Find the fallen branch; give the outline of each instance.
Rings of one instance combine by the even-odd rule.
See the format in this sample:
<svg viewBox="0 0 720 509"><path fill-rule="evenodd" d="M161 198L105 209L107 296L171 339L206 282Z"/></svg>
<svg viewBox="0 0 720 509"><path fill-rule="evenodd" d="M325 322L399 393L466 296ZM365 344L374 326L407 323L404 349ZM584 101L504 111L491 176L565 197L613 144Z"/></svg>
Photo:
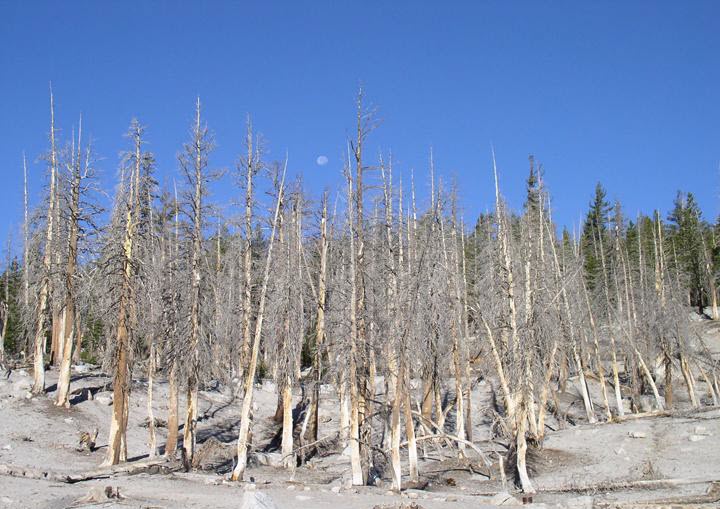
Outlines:
<svg viewBox="0 0 720 509"><path fill-rule="evenodd" d="M71 474L47 470L43 470L12 464L0 464L0 476L5 476L30 479L42 480L72 484L91 480L102 479L123 475L133 475L141 473L169 473L180 469L179 465L168 462L165 458L148 461L120 464L115 466L77 474Z"/></svg>

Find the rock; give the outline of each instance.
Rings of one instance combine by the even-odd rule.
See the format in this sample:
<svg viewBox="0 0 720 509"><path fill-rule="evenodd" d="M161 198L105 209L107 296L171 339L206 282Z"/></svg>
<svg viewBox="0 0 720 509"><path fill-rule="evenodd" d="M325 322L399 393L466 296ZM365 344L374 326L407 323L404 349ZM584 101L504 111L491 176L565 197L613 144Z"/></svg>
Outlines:
<svg viewBox="0 0 720 509"><path fill-rule="evenodd" d="M694 432L695 435L699 435L710 436L710 434L704 426L699 425L695 427Z"/></svg>
<svg viewBox="0 0 720 509"><path fill-rule="evenodd" d="M521 502L507 492L501 492L493 496L489 502L490 505L500 506L504 506L521 505Z"/></svg>
<svg viewBox="0 0 720 509"><path fill-rule="evenodd" d="M297 495L295 498L300 501L306 501L312 499L312 497L304 495Z"/></svg>
<svg viewBox="0 0 720 509"><path fill-rule="evenodd" d="M629 437L639 439L647 438L647 433L638 431L633 431L628 434Z"/></svg>
<svg viewBox="0 0 720 509"><path fill-rule="evenodd" d="M89 491L87 495L75 501L75 505L98 504L104 504L112 499L121 499L125 498L121 495L118 487L113 488L112 486L94 486Z"/></svg>
<svg viewBox="0 0 720 509"><path fill-rule="evenodd" d="M260 491L250 490L244 492L241 507L241 509L278 509L276 505L268 495Z"/></svg>
<svg viewBox="0 0 720 509"><path fill-rule="evenodd" d="M102 405L108 406L112 404L113 400L112 395L112 393L108 392L100 392L95 395L94 400L95 401Z"/></svg>
<svg viewBox="0 0 720 509"><path fill-rule="evenodd" d="M340 486L334 486L331 488L331 492L336 493L336 494L340 492L341 488Z"/></svg>
<svg viewBox="0 0 720 509"><path fill-rule="evenodd" d="M74 371L78 373L82 374L90 372L93 367L92 365L87 364L83 363L80 363L73 366Z"/></svg>
<svg viewBox="0 0 720 509"><path fill-rule="evenodd" d="M254 454L257 461L260 465L275 467L279 467L282 466L282 454L273 452L269 453L258 452Z"/></svg>
<svg viewBox="0 0 720 509"><path fill-rule="evenodd" d="M64 421L66 424L71 424L73 422L73 418L71 417L67 418L65 418Z"/></svg>
<svg viewBox="0 0 720 509"><path fill-rule="evenodd" d="M2 497L0 497L0 501L2 504L9 505L13 503L13 501L11 498L4 496Z"/></svg>
<svg viewBox="0 0 720 509"><path fill-rule="evenodd" d="M288 485L286 489L290 491L294 491L296 488L296 486L291 484L292 485Z"/></svg>
<svg viewBox="0 0 720 509"><path fill-rule="evenodd" d="M692 442L697 442L705 439L706 437L707 439L707 435L700 435L694 434L689 436L689 440Z"/></svg>
<svg viewBox="0 0 720 509"><path fill-rule="evenodd" d="M8 451L12 449L12 448L11 444L8 444L2 447L3 450L7 450Z"/></svg>
<svg viewBox="0 0 720 509"><path fill-rule="evenodd" d="M457 497L453 495L450 495L445 498L446 503L447 502L454 502L458 501L458 499Z"/></svg>

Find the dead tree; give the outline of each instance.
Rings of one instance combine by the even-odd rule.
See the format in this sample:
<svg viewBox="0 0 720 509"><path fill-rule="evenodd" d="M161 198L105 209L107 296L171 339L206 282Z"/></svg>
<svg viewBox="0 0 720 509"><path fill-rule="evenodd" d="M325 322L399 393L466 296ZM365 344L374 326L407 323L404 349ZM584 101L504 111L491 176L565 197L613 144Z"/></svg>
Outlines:
<svg viewBox="0 0 720 509"><path fill-rule="evenodd" d="M187 406L183 439L183 448L186 460L191 463L195 453L198 404L198 390L200 371L199 345L201 329L202 280L201 259L203 248L204 202L207 192L207 182L212 176L207 172L209 154L213 147L208 128L201 123L201 115L200 98L196 102L195 120L192 129L192 141L184 146L184 151L179 158L181 170L186 179L188 187L188 214L191 222L189 263L190 281L189 298L190 302L187 362Z"/></svg>
<svg viewBox="0 0 720 509"><path fill-rule="evenodd" d="M43 257L43 270L39 293L36 320L34 347L34 381L32 389L32 394L40 394L44 392L45 386L44 357L45 347L46 315L48 311L48 304L52 296L51 278L52 264L52 252L55 214L57 169L58 168L55 135L54 110L54 100L51 88L50 93L50 154L49 158L50 174L50 182L46 223L45 247Z"/></svg>
<svg viewBox="0 0 720 509"><path fill-rule="evenodd" d="M139 217L139 192L138 185L142 163L143 127L136 121L132 121L128 135L132 140L135 149L127 154L124 162L126 166L119 187L116 212L118 216L118 224L121 228L121 249L119 255L119 287L117 299L117 323L112 357L113 377L113 404L107 454L104 464L114 465L127 460L127 440L126 435L129 411L129 401L131 385L131 347L136 316L135 284L136 280L136 258L137 228Z"/></svg>
<svg viewBox="0 0 720 509"><path fill-rule="evenodd" d="M247 451L249 443L253 389L257 366L266 303L268 283L270 276L273 249L283 197L287 164L287 159L283 165L282 174L277 192L276 204L265 262L262 285L261 287L251 353L247 370L245 374L244 393L241 411L237 450L238 456L237 463L230 478L234 481L242 481L247 465Z"/></svg>

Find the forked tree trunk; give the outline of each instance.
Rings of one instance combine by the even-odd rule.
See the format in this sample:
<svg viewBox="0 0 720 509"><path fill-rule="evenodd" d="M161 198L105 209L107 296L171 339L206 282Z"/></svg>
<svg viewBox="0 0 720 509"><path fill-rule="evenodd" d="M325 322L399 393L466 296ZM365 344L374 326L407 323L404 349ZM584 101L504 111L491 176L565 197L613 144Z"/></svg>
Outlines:
<svg viewBox="0 0 720 509"><path fill-rule="evenodd" d="M686 385L690 401L693 408L698 408L699 405L695 390L695 383L693 375L689 364L684 354L682 352L680 355L680 363L681 371L683 375Z"/></svg>
<svg viewBox="0 0 720 509"><path fill-rule="evenodd" d="M249 438L253 390L261 337L267 290L272 258L272 253L281 205L283 198L285 177L287 165L287 160L283 169L282 179L280 183L269 242L259 300L257 315L250 359L245 376L244 391L241 413L240 427L237 448L238 459L230 480L237 481L242 480L247 466L247 451L249 443Z"/></svg>

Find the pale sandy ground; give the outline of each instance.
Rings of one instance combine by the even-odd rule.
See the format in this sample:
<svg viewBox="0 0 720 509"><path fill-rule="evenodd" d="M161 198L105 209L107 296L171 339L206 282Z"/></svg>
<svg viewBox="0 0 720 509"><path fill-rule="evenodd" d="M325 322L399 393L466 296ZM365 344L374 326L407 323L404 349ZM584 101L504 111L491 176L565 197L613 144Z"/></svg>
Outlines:
<svg viewBox="0 0 720 509"><path fill-rule="evenodd" d="M547 423L558 431L548 432L538 469L533 478L538 492L531 507L623 507L656 500L655 504L636 507L662 507L657 501L705 494L712 481L720 480L720 409L704 408L702 412L678 412L670 417L651 417L612 424L561 426L553 418ZM279 509L301 508L370 509L376 506L396 507L413 502L424 508L471 508L492 507L493 495L506 489L518 498L522 498L512 487L487 478L457 464L446 449L444 462L437 459L437 449L428 444L428 459L421 461L420 470L431 482L426 490L393 494L385 487L346 488L349 465L348 458L339 453L313 460L310 466L299 467L294 473L267 466L252 466L245 476L255 478L254 488L269 495ZM106 393L98 393L94 399L76 403L69 409L54 407L51 389L46 396L27 398L31 378L28 372L17 370L0 382L0 464L72 475L97 469L104 455L110 411ZM215 470L186 473L121 475L73 484L0 475L0 508L62 508L71 506L94 487L117 486L125 499L77 507L197 508L241 508L248 483L227 483L222 472L233 466L229 462ZM211 437L231 445L236 438L240 401L232 399L230 389L201 392L200 413L207 416L199 423L199 443ZM137 461L147 455L147 429L140 426L146 415L146 387L138 380L133 387L128 435L129 457ZM278 426L269 420L275 409L276 395L272 384L265 384L256 391L255 444L265 444ZM485 451L492 450L490 420L478 410L488 406L490 394L487 382L479 383L473 393L475 417L474 439ZM321 409L321 437L337 430L338 399L328 387ZM98 450L91 453L76 451L79 433L99 427ZM101 386L109 379L95 370L90 373L75 373L72 388ZM155 393L155 417L166 419L167 384L160 380ZM576 416L582 414L574 386L560 397L561 406ZM688 399L678 376L675 394L681 411ZM720 350L716 326L705 328L716 355ZM683 479L683 484L652 485L653 479ZM617 484L644 480L646 486L618 489ZM48 372L48 388L54 389L56 370ZM600 406L599 389L593 385L594 401ZM165 429L161 427L157 443L164 444ZM708 503L691 507L720 507L720 502ZM479 459L470 454L475 465Z"/></svg>

